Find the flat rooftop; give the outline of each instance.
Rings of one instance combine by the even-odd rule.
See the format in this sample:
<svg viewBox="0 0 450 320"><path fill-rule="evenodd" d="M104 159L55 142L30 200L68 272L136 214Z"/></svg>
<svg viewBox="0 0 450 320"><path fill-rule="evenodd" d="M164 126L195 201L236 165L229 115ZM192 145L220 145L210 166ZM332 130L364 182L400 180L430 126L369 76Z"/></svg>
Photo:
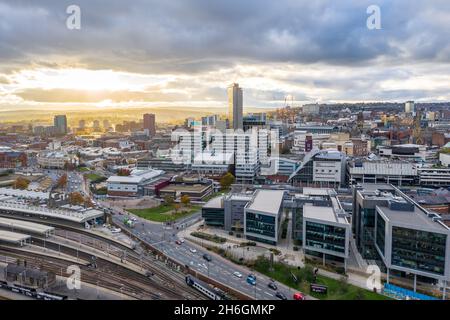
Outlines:
<svg viewBox="0 0 450 320"><path fill-rule="evenodd" d="M281 190L267 190L261 189L257 190L253 200L248 206L247 209L273 214L277 215L282 205L283 198L285 191Z"/></svg>
<svg viewBox="0 0 450 320"><path fill-rule="evenodd" d="M335 212L333 208L334 207L316 206L315 206L309 203L306 203L303 207L303 217L306 218L316 219L321 220L325 222L339 223L344 224L348 224L348 223L347 219L343 217L339 217Z"/></svg>
<svg viewBox="0 0 450 320"><path fill-rule="evenodd" d="M102 211L94 209L90 209L82 212L73 211L57 209L52 209L45 207L32 206L16 203L9 202L5 203L0 203L0 210L19 212L32 215L41 216L45 216L51 218L60 219L78 223L83 223L92 219L101 217L105 214Z"/></svg>
<svg viewBox="0 0 450 320"><path fill-rule="evenodd" d="M414 211L409 211L393 210L388 207L384 206L376 206L392 223L396 224L400 224L403 226L421 230L425 229L438 232L444 232L449 233L448 229L444 226L428 217L418 206L414 206Z"/></svg>
<svg viewBox="0 0 450 320"><path fill-rule="evenodd" d="M196 184L185 184L187 185L179 184L175 184L173 185L169 185L161 189L160 191L164 191L175 192L179 191L194 192L200 192L202 191L206 188L210 187L210 185Z"/></svg>
<svg viewBox="0 0 450 320"><path fill-rule="evenodd" d="M49 226L31 222L13 219L3 218L0 217L0 227L5 227L10 228L14 230L20 230L22 231L36 233L44 235L54 230L54 227Z"/></svg>
<svg viewBox="0 0 450 320"><path fill-rule="evenodd" d="M204 208L223 208L223 200L224 196L218 196L208 201L203 207Z"/></svg>
<svg viewBox="0 0 450 320"><path fill-rule="evenodd" d="M329 193L330 189L326 188L318 188L304 187L302 193L305 195L318 195L325 196L329 195Z"/></svg>
<svg viewBox="0 0 450 320"><path fill-rule="evenodd" d="M31 236L19 233L8 231L0 230L0 241L4 242L13 243L18 243L26 241L26 240L31 238Z"/></svg>

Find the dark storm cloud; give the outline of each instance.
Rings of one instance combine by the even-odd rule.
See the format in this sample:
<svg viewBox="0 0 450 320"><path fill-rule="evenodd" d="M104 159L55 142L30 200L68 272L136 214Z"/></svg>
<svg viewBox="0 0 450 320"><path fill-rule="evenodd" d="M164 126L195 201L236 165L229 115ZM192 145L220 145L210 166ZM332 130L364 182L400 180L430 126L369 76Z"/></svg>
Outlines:
<svg viewBox="0 0 450 320"><path fill-rule="evenodd" d="M449 62L449 43L450 19L445 19L450 12L450 3L446 1L346 1L252 0L240 1L236 0L218 1L201 0L159 1L152 0L116 1L75 0L67 1L15 1L3 1L0 5L0 56L4 63L10 60L26 62L40 57L50 62L53 56L74 56L91 68L117 67L136 72L158 72L167 71L196 72L247 61L310 63L317 62L344 65L357 65L382 57L393 59L437 59ZM71 4L80 5L82 12L82 29L78 31L69 30L65 28L66 7ZM372 4L379 4L382 10L382 30L372 31L366 28L366 8ZM440 23L433 21L433 14L443 17Z"/></svg>
<svg viewBox="0 0 450 320"><path fill-rule="evenodd" d="M9 84L8 76L23 68L42 68L55 69L73 67L92 69L112 69L136 73L180 75L165 88L175 90L163 93L156 89L140 92L129 91L85 93L72 89L18 88L14 94L27 101L48 102L94 102L110 99L117 101L165 101L226 100L223 83L255 78L274 80L269 84L260 84L256 81L248 82L245 93L246 103L263 105L281 101L290 93L298 100L337 99L347 100L428 99L450 95L441 87L432 89L400 88L397 84L414 77L425 77L435 84L448 75L450 60L450 2L446 0L361 0L357 1L293 0L137 0L127 1L103 0L0 0L0 84ZM80 5L82 15L81 30L67 30L66 25L66 7L73 4ZM368 30L366 26L367 7L373 4L381 6L382 30ZM381 83L387 79L397 80L396 88L387 88ZM309 75L302 70L310 66L312 71Z"/></svg>

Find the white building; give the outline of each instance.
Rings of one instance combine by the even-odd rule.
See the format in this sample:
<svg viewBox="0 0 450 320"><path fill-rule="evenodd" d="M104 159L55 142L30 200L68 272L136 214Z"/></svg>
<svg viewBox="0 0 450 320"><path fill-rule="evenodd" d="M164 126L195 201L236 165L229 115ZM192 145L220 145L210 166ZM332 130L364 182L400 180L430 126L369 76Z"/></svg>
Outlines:
<svg viewBox="0 0 450 320"><path fill-rule="evenodd" d="M439 158L440 162L442 166L450 167L450 154L448 154L440 153Z"/></svg>
<svg viewBox="0 0 450 320"><path fill-rule="evenodd" d="M248 202L244 210L244 232L246 239L276 245L278 241L280 230L283 205L284 191L282 190L265 190L261 189L256 191L252 201Z"/></svg>
<svg viewBox="0 0 450 320"><path fill-rule="evenodd" d="M76 162L75 159L65 152L61 151L46 151L39 153L37 156L37 162L40 167L48 169L63 169L67 162L68 163L72 163Z"/></svg>
<svg viewBox="0 0 450 320"><path fill-rule="evenodd" d="M133 170L129 176L112 176L107 179L107 192L109 197L135 197L143 195L143 189L146 184L149 184L155 181L165 173L163 170Z"/></svg>
<svg viewBox="0 0 450 320"><path fill-rule="evenodd" d="M418 172L416 164L407 161L371 160L356 160L348 163L347 167L349 179L349 184L366 183L372 183L376 184L383 183L398 185L398 186L405 185L414 185L417 179Z"/></svg>

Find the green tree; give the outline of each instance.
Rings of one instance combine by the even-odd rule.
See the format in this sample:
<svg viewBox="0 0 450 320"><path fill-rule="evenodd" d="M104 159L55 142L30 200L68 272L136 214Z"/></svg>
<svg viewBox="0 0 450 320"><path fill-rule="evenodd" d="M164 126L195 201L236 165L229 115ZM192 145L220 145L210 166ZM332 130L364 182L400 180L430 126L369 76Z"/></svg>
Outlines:
<svg viewBox="0 0 450 320"><path fill-rule="evenodd" d="M165 197L164 195L164 200L167 205L172 205L174 202L174 198L172 196L168 195L166 195Z"/></svg>
<svg viewBox="0 0 450 320"><path fill-rule="evenodd" d="M229 172L227 172L220 180L220 184L222 189L228 189L235 181L235 177Z"/></svg>

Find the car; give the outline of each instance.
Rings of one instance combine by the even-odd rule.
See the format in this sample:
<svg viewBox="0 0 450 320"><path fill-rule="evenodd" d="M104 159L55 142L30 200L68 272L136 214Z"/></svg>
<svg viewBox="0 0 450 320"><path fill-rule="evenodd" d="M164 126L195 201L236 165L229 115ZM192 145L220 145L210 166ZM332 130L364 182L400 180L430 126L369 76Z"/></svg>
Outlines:
<svg viewBox="0 0 450 320"><path fill-rule="evenodd" d="M177 240L174 242L178 245L181 245L182 244L181 241Z"/></svg>
<svg viewBox="0 0 450 320"><path fill-rule="evenodd" d="M278 289L276 284L273 282L269 282L268 285L269 288L276 291Z"/></svg>
<svg viewBox="0 0 450 320"><path fill-rule="evenodd" d="M134 217L129 218L133 221L137 221L137 219L138 218Z"/></svg>
<svg viewBox="0 0 450 320"><path fill-rule="evenodd" d="M190 250L189 248L190 252L195 253L198 251L194 248L190 248Z"/></svg>
<svg viewBox="0 0 450 320"><path fill-rule="evenodd" d="M121 231L121 229L119 228L112 228L111 231L113 233L120 233Z"/></svg>
<svg viewBox="0 0 450 320"><path fill-rule="evenodd" d="M205 254L204 253L203 258L209 262L212 260L211 256L207 254Z"/></svg>
<svg viewBox="0 0 450 320"><path fill-rule="evenodd" d="M305 300L305 295L299 292L295 293L294 292L293 299L296 300Z"/></svg>
<svg viewBox="0 0 450 320"><path fill-rule="evenodd" d="M181 243L184 243L186 241L182 238L179 239Z"/></svg>
<svg viewBox="0 0 450 320"><path fill-rule="evenodd" d="M281 292L276 292L275 296L280 299L283 300L287 300L287 297Z"/></svg>
<svg viewBox="0 0 450 320"><path fill-rule="evenodd" d="M256 279L255 275L251 274L249 275L248 275L246 280L247 282L248 283L252 285L256 285Z"/></svg>
<svg viewBox="0 0 450 320"><path fill-rule="evenodd" d="M233 275L239 278L242 278L242 274L236 271L236 272L233 273Z"/></svg>

